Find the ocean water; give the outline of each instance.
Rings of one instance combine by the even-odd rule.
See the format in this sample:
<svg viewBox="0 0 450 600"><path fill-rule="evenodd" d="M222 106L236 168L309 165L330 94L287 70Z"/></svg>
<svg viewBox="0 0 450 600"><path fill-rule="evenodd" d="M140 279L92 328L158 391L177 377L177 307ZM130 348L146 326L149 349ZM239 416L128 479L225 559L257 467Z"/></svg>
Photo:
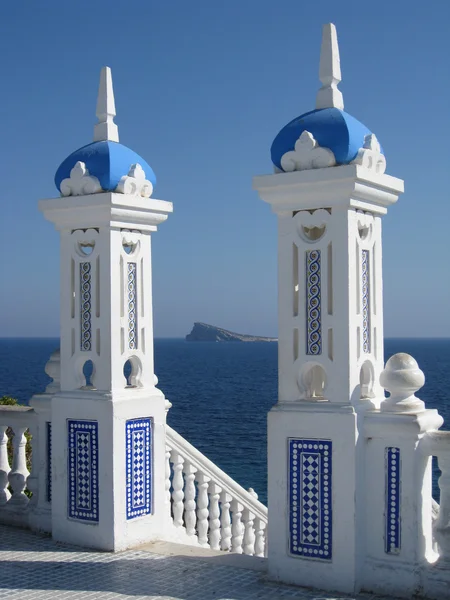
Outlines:
<svg viewBox="0 0 450 600"><path fill-rule="evenodd" d="M246 488L253 487L263 502L267 502L266 481L266 415L277 399L277 343L222 343L206 342L190 343L180 339L156 339L155 344L155 370L159 379L159 387L173 404L168 416L169 424L233 478ZM10 395L25 404L34 393L42 392L49 380L43 369L50 355L59 345L59 339L21 339L0 339L0 395ZM417 360L426 377L426 384L417 394L429 408L437 408L445 420L443 429L450 429L450 339L386 339L385 344L385 358L397 352L407 352ZM434 494L438 498L437 471L435 467Z"/></svg>

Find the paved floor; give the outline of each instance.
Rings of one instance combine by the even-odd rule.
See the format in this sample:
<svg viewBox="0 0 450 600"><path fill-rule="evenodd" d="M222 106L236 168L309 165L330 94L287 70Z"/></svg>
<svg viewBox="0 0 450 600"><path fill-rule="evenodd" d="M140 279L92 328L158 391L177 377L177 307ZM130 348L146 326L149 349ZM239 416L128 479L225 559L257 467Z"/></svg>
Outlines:
<svg viewBox="0 0 450 600"><path fill-rule="evenodd" d="M252 569L236 567L234 559L229 566L218 556L201 557L164 555L140 549L116 554L85 551L55 542L50 538L7 526L0 526L0 599L19 600L144 600L319 600L351 599L348 595L320 593L309 590L269 583L264 580L264 574L258 566ZM381 600L378 596L361 595L350 600Z"/></svg>

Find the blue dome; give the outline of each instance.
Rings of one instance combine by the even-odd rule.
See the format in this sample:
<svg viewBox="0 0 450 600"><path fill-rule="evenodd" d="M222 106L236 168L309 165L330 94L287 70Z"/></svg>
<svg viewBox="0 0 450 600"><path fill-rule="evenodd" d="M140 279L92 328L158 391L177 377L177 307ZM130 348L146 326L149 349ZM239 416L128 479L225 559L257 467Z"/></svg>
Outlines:
<svg viewBox="0 0 450 600"><path fill-rule="evenodd" d="M359 149L363 147L365 136L372 133L369 129L353 117L342 110L333 107L311 111L300 116L290 122L278 133L271 146L271 158L274 165L282 170L281 159L286 152L294 150L295 143L304 130L310 132L321 147L328 148L333 151L337 164L349 164L356 156Z"/></svg>
<svg viewBox="0 0 450 600"><path fill-rule="evenodd" d="M154 172L145 160L136 153L127 147L119 143L110 141L97 141L82 147L74 152L62 162L57 171L55 177L55 184L59 191L62 180L70 177L70 173L72 169L78 161L85 163L90 175L97 177L103 190L108 191L114 191L116 188L122 176L128 175L128 173L132 164L139 163L145 172L146 177L155 187L156 183L156 178Z"/></svg>

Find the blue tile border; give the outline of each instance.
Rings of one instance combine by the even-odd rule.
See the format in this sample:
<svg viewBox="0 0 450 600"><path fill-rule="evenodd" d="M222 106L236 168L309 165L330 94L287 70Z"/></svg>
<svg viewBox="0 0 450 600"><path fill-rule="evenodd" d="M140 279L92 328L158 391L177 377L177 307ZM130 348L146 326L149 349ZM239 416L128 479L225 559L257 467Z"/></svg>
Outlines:
<svg viewBox="0 0 450 600"><path fill-rule="evenodd" d="M289 527L289 550L292 555L316 559L331 560L332 556L332 444L331 440L309 439L291 439L288 442L289 467L288 471Z"/></svg>
<svg viewBox="0 0 450 600"><path fill-rule="evenodd" d="M128 263L127 272L127 287L128 309L128 345L129 349L138 349L138 334L137 330L138 326L137 307L137 267L136 263Z"/></svg>
<svg viewBox="0 0 450 600"><path fill-rule="evenodd" d="M140 418L126 421L126 509L127 519L131 519L152 513L152 437L153 423L151 418Z"/></svg>
<svg viewBox="0 0 450 600"><path fill-rule="evenodd" d="M52 422L46 422L46 456L47 460L46 485L46 498L47 502L51 503L52 493Z"/></svg>
<svg viewBox="0 0 450 600"><path fill-rule="evenodd" d="M362 305L363 327L362 329L363 333L363 349L364 353L371 353L371 330L370 307L370 254L369 250L362 250L362 272L361 276L362 292Z"/></svg>
<svg viewBox="0 0 450 600"><path fill-rule="evenodd" d="M92 348L91 313L91 262L82 262L80 265L80 346L82 351L90 351Z"/></svg>
<svg viewBox="0 0 450 600"><path fill-rule="evenodd" d="M99 513L98 496L99 492L98 475L98 422L89 420L68 420L68 496L68 517L74 519L93 522L99 522Z"/></svg>
<svg viewBox="0 0 450 600"><path fill-rule="evenodd" d="M307 355L320 355L322 352L322 337L321 314L321 254L320 250L312 250L306 252L306 329L307 333L306 352Z"/></svg>
<svg viewBox="0 0 450 600"><path fill-rule="evenodd" d="M385 447L385 475L386 479L385 490L385 501L386 505L385 512L385 552L388 554L399 554L401 546L401 462L400 449L396 447Z"/></svg>

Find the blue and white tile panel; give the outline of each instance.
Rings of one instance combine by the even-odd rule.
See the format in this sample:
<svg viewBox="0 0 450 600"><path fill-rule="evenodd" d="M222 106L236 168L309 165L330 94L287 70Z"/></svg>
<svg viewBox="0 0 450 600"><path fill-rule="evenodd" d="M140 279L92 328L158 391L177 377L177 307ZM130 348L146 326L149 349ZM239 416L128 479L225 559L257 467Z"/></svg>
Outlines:
<svg viewBox="0 0 450 600"><path fill-rule="evenodd" d="M386 496L385 500L386 504L385 513L385 551L389 554L399 554L401 547L401 513L400 509L401 503L401 468L400 449L395 447L387 447L385 450L385 465L386 483L385 492Z"/></svg>
<svg viewBox="0 0 450 600"><path fill-rule="evenodd" d="M91 270L91 262L82 262L80 265L80 346L82 351L90 351L92 348L92 336L91 313L91 287L92 283Z"/></svg>
<svg viewBox="0 0 450 600"><path fill-rule="evenodd" d="M46 454L47 462L46 485L46 501L50 503L52 495L52 422L46 422Z"/></svg>
<svg viewBox="0 0 450 600"><path fill-rule="evenodd" d="M131 519L145 515L151 514L152 510L152 418L140 418L126 421L126 505L127 519Z"/></svg>
<svg viewBox="0 0 450 600"><path fill-rule="evenodd" d="M322 336L321 313L321 254L320 250L312 250L306 252L306 327L307 334L306 355L320 355L322 352Z"/></svg>
<svg viewBox="0 0 450 600"><path fill-rule="evenodd" d="M99 516L98 495L99 491L98 478L98 421L84 420L68 420L68 472L69 502L68 513L70 518L92 522L99 522Z"/></svg>
<svg viewBox="0 0 450 600"><path fill-rule="evenodd" d="M332 442L328 440L308 439L289 439L288 449L289 453L288 491L289 505L289 550L292 555L323 560L331 560L332 556Z"/></svg>
<svg viewBox="0 0 450 600"><path fill-rule="evenodd" d="M128 314L128 347L132 350L137 349L138 345L138 336L137 329L138 325L137 320L137 267L136 263L131 263L127 263L127 298L128 306L127 304Z"/></svg>
<svg viewBox="0 0 450 600"><path fill-rule="evenodd" d="M364 353L371 353L371 330L370 307L370 254L369 250L362 250L362 309L363 325L362 329L363 337L363 349Z"/></svg>

